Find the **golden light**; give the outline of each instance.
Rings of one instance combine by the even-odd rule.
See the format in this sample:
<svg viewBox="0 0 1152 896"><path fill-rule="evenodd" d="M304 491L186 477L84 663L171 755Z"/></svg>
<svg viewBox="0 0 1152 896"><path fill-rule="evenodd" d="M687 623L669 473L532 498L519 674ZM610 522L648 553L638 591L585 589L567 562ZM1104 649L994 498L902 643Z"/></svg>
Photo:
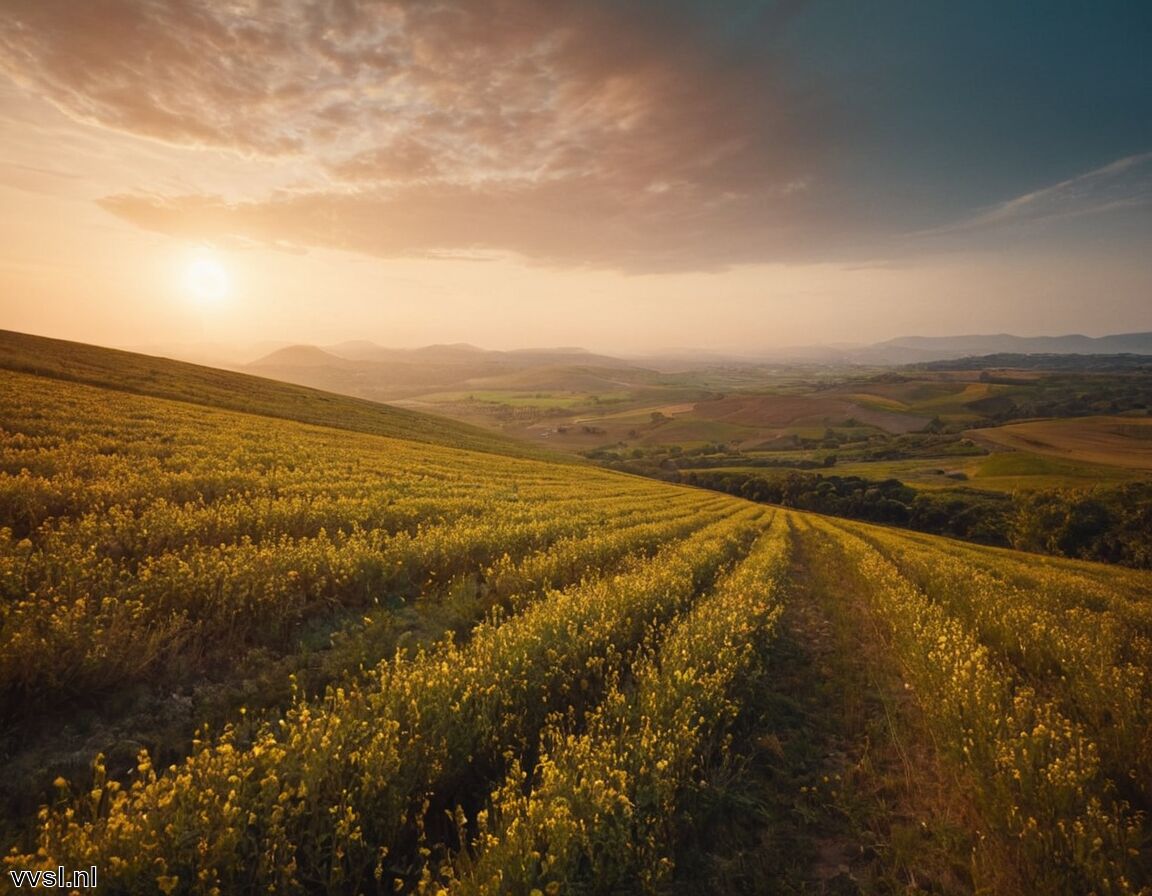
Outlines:
<svg viewBox="0 0 1152 896"><path fill-rule="evenodd" d="M182 283L184 288L190 296L203 306L217 305L221 303L229 296L231 289L231 280L226 269L216 256L208 252L199 252L190 259L185 268Z"/></svg>

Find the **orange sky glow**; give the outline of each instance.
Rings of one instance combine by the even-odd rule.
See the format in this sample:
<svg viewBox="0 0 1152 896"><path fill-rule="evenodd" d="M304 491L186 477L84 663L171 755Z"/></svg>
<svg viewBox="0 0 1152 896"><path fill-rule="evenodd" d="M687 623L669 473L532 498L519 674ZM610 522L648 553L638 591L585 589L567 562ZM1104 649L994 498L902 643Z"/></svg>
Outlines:
<svg viewBox="0 0 1152 896"><path fill-rule="evenodd" d="M845 159L851 131L823 126L822 106L772 54L718 50L683 20L646 29L610 4L547 4L522 0L461 5L399 2L265 5L197 3L160 5L108 0L81 5L45 0L9 0L0 30L0 327L103 344L334 342L357 337L396 347L464 341L490 348L566 345L636 353L679 347L751 352L783 346L976 332L1094 335L1148 329L1152 271L1144 249L1152 212L1152 152L1125 141L1030 180L987 179L987 192L969 202L942 199L921 215L913 188L875 174L863 190ZM764 46L792 24L766 16Z"/></svg>

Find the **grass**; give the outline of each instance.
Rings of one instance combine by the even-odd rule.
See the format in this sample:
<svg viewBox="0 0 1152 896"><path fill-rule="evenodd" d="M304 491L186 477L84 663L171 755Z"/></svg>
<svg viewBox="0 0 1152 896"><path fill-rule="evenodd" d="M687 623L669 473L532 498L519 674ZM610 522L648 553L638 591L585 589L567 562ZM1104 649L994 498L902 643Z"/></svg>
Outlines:
<svg viewBox="0 0 1152 896"><path fill-rule="evenodd" d="M840 462L833 467L819 471L828 475L856 476L874 480L895 478L917 489L931 490L955 488L958 484L1010 494L1014 491L1062 488L1087 488L1102 484L1119 484L1146 478L1141 473L1116 467L1019 451L998 451L989 455L944 457L878 461ZM954 472L965 474L966 480L958 480L947 475ZM741 470L752 473L752 467Z"/></svg>
<svg viewBox="0 0 1152 896"><path fill-rule="evenodd" d="M554 454L510 439L481 428L368 401L268 379L151 356L0 330L0 368L120 391L365 433L504 455L557 458Z"/></svg>
<svg viewBox="0 0 1152 896"><path fill-rule="evenodd" d="M421 401L432 403L452 403L473 401L515 407L575 409L593 409L603 404L616 404L635 399L634 393L626 391L604 392L577 392L533 391L476 390L433 393L421 396Z"/></svg>
<svg viewBox="0 0 1152 896"><path fill-rule="evenodd" d="M1124 417L1099 416L1041 420L1012 424L978 432L976 437L1006 447L1094 465L1104 465L1152 472L1152 453L1149 449L1149 439L1152 435L1152 420L1147 417Z"/></svg>
<svg viewBox="0 0 1152 896"><path fill-rule="evenodd" d="M898 479L910 486L921 489L956 488L958 481L945 475L950 472L965 471L965 458L918 458L918 459L866 462L841 462L830 468L817 471L827 475L854 476L874 480Z"/></svg>
<svg viewBox="0 0 1152 896"><path fill-rule="evenodd" d="M1007 492L1016 490L1085 487L1101 484L1116 484L1145 478L1138 471L1075 459L1050 456L1023 451L995 452L985 457L967 460L962 468L969 471L970 478L984 488Z"/></svg>
<svg viewBox="0 0 1152 896"><path fill-rule="evenodd" d="M853 393L849 396L863 406L883 411L902 412L910 411L909 405L905 402L892 397L882 396L870 393Z"/></svg>

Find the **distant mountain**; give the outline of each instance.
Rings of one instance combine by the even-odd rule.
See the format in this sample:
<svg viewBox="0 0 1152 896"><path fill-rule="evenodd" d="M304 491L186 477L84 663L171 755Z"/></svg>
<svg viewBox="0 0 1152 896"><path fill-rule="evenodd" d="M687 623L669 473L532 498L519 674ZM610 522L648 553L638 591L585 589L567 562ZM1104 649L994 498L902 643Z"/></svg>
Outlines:
<svg viewBox="0 0 1152 896"><path fill-rule="evenodd" d="M999 353L997 354L916 363L908 366L920 369L933 370L977 370L1026 369L1080 371L1152 371L1152 354L1055 354L1043 353L1027 354Z"/></svg>
<svg viewBox="0 0 1152 896"><path fill-rule="evenodd" d="M580 366L584 367L597 366L617 368L626 368L634 366L632 362L616 357L594 353L582 348L574 347L520 349L498 353L512 366Z"/></svg>
<svg viewBox="0 0 1152 896"><path fill-rule="evenodd" d="M882 366L911 364L1000 354L1017 356L1041 354L1054 355L1152 355L1152 333L1144 332L1095 337L1080 335L1026 337L1007 334L950 336L936 337L914 336L900 337L869 345L807 345L766 352L766 359L796 363L834 363Z"/></svg>
<svg viewBox="0 0 1152 896"><path fill-rule="evenodd" d="M323 347L326 352L350 360L375 360L379 353L388 351L377 344L367 340L354 340Z"/></svg>
<svg viewBox="0 0 1152 896"><path fill-rule="evenodd" d="M1007 334L942 337L902 337L873 345L859 352L866 357L880 359L893 363L904 363L999 354L1075 354L1086 355L1109 354L1152 354L1152 332L1144 332L1095 337L1079 335L1024 337Z"/></svg>
<svg viewBox="0 0 1152 896"><path fill-rule="evenodd" d="M629 366L629 362L610 356L593 353L584 348L572 346L516 349L504 351L484 349L468 343L434 344L418 348L388 348L363 339L318 347L318 349L345 360L408 363L434 361L440 363L474 364L481 362L518 368L543 365L572 364L619 367Z"/></svg>
<svg viewBox="0 0 1152 896"><path fill-rule="evenodd" d="M469 343L454 343L450 344L434 344L409 351L416 355L454 358L465 357L472 357L483 354L489 354L486 350Z"/></svg>
<svg viewBox="0 0 1152 896"><path fill-rule="evenodd" d="M248 365L250 368L285 367L309 367L326 366L345 367L354 362L312 345L292 345L272 352Z"/></svg>
<svg viewBox="0 0 1152 896"><path fill-rule="evenodd" d="M367 341L351 341L329 346L294 345L269 353L244 369L280 380L379 401L405 398L427 393L506 387L510 383L525 384L511 388L543 388L539 383L598 383L597 388L610 387L613 382L632 373L641 376L652 373L621 359L594 353L575 347L490 351L465 343L431 345L415 349L386 348Z"/></svg>

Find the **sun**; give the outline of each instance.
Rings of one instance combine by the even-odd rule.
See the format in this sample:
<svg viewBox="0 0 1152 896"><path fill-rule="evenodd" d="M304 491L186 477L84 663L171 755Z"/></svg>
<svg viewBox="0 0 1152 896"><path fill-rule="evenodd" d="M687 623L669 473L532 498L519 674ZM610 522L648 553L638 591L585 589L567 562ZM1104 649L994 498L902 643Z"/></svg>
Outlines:
<svg viewBox="0 0 1152 896"><path fill-rule="evenodd" d="M231 292L231 279L227 270L217 257L210 252L200 251L191 257L185 265L181 284L191 298L204 307L220 305L228 298Z"/></svg>

